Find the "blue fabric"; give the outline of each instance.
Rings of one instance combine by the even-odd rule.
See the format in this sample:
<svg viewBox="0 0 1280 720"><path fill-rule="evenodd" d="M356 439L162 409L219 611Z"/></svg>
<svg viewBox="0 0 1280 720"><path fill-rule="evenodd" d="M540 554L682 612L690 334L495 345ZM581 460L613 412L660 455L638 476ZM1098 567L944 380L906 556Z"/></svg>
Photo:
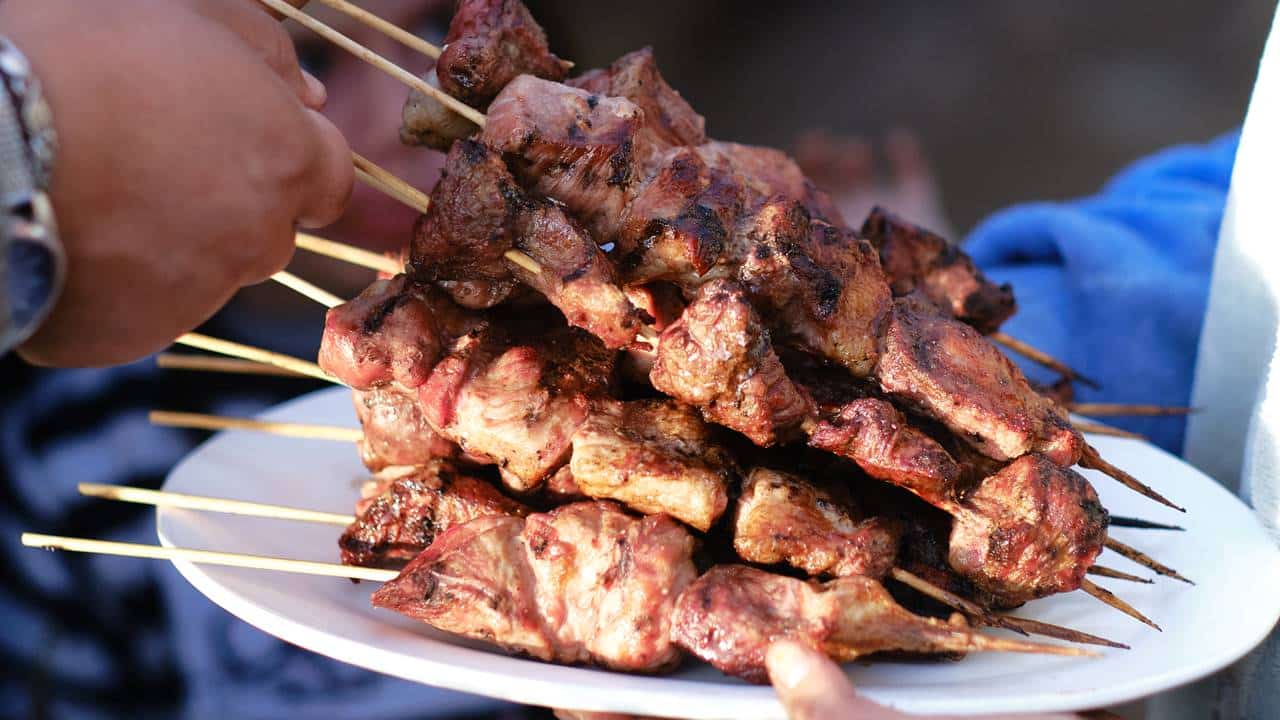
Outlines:
<svg viewBox="0 0 1280 720"><path fill-rule="evenodd" d="M1050 353L1101 384L1101 392L1077 385L1077 400L1185 405L1188 401L1215 250L1239 134L1232 133L1207 144L1173 148L1135 163L1108 182L1097 195L1067 202L1026 204L998 212L978 225L966 241L966 249L994 281L1013 283L1020 311L1003 327L1008 333ZM1181 451L1185 421L1179 418L1109 418L1108 423L1144 434L1174 453ZM1031 378L1052 379L1044 370L1023 362Z"/></svg>

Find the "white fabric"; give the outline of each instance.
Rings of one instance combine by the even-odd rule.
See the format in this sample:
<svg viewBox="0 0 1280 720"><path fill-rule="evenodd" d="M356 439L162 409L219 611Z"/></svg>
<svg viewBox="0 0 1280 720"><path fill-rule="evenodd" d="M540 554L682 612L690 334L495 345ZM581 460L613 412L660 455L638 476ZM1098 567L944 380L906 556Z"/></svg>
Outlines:
<svg viewBox="0 0 1280 720"><path fill-rule="evenodd" d="M1199 348L1192 404L1202 410L1188 419L1185 459L1241 494L1280 543L1280 364L1277 360L1276 332L1280 329L1280 151L1280 18L1278 14L1267 42L1241 136L1217 250L1207 312ZM1148 718L1187 720L1280 717L1280 632L1236 665L1208 679L1148 701ZM1222 607L1224 622L1229 622L1230 607ZM1279 568L1259 568L1258 572L1280 572Z"/></svg>

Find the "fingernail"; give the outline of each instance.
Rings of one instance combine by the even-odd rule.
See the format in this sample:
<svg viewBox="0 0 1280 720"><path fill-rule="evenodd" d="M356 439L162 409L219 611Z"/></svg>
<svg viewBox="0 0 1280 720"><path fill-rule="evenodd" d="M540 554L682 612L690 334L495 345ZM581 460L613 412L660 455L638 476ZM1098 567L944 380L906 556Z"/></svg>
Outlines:
<svg viewBox="0 0 1280 720"><path fill-rule="evenodd" d="M768 649L767 662L774 685L785 690L792 690L801 685L814 669L814 665L811 651L793 641L784 640L775 643Z"/></svg>
<svg viewBox="0 0 1280 720"><path fill-rule="evenodd" d="M327 99L327 89L323 83L313 75L306 71L302 71L302 73L310 101L310 105L317 107L323 106Z"/></svg>

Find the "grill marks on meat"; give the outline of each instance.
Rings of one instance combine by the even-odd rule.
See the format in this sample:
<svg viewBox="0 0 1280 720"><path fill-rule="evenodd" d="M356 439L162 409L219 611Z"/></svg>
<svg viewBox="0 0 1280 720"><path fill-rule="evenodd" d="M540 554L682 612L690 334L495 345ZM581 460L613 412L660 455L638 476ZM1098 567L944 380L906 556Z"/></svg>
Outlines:
<svg viewBox="0 0 1280 720"><path fill-rule="evenodd" d="M669 145L701 145L705 140L705 119L693 110L677 91L670 87L660 73L651 48L647 47L624 55L605 69L593 70L567 81L568 85L599 95L625 98L636 104L646 115L645 129L653 134L655 143Z"/></svg>
<svg viewBox="0 0 1280 720"><path fill-rule="evenodd" d="M903 296L918 291L946 313L973 326L983 334L992 334L1016 311L1016 304L1010 284L996 285L987 279L963 250L936 234L909 223L877 206L863 223L862 234L878 250L883 268L895 296Z"/></svg>
<svg viewBox="0 0 1280 720"><path fill-rule="evenodd" d="M457 454L457 447L450 441L437 434L423 416L415 393L406 391L394 385L385 385L365 391L354 391L354 405L363 433L358 448L362 462L373 472L392 466L423 465L437 458L448 458Z"/></svg>
<svg viewBox="0 0 1280 720"><path fill-rule="evenodd" d="M954 570L993 595L1003 605L1012 606L1050 594L1078 589L1087 571L1104 547L1109 517L1089 483L1072 470L1058 466L1041 456L1029 455L1016 460L969 492L956 514L951 535L949 561Z"/></svg>
<svg viewBox="0 0 1280 720"><path fill-rule="evenodd" d="M754 309L740 286L730 281L718 280L703 285L680 319L661 333L657 354L650 377L655 388L684 402L698 406L708 420L741 432L758 445L767 446L796 436L800 426L813 410L810 400L787 376Z"/></svg>
<svg viewBox="0 0 1280 720"><path fill-rule="evenodd" d="M473 140L457 142L446 160L445 175L432 193L432 204L414 234L412 261L416 274L423 279L459 282L478 277L489 283L504 283L516 278L540 293L563 313L570 324L587 330L615 349L633 343L646 318L633 306L617 283L613 266L586 231L555 203L531 199L518 187L498 153ZM505 259L504 253L514 249L524 252L541 266L541 272L532 272ZM496 295L487 302L504 299Z"/></svg>
<svg viewBox="0 0 1280 720"><path fill-rule="evenodd" d="M655 672L674 665L680 654L670 639L672 611L677 597L697 575L691 558L695 541L679 524L660 514L636 519L609 502L583 502L524 518L488 516L452 527L372 596L373 605L417 618L441 630L494 644L511 652L566 664L591 663L622 671Z"/></svg>
<svg viewBox="0 0 1280 720"><path fill-rule="evenodd" d="M377 280L355 298L328 311L318 359L324 369L352 388L364 390L394 382L406 389L416 388L425 382L442 350L454 337L467 331L477 321L470 314L454 306L445 297L429 288L417 286L406 276L400 275L390 279Z"/></svg>
<svg viewBox="0 0 1280 720"><path fill-rule="evenodd" d="M545 33L520 0L462 0L458 3L445 40L445 46L435 66L441 89L467 104L482 109L510 82L519 75L527 74L552 80L563 80L570 66L550 52Z"/></svg>
<svg viewBox="0 0 1280 720"><path fill-rule="evenodd" d="M854 461L870 476L907 489L934 505L946 509L954 506L960 467L938 442L910 424L904 416L888 402L877 398L861 398L849 402L840 407L830 419L819 421L810 436L809 445Z"/></svg>
<svg viewBox="0 0 1280 720"><path fill-rule="evenodd" d="M458 444L466 453L497 465L507 486L521 493L539 487L548 476L568 460L572 436L588 415L591 397L606 394L613 370L613 354L585 332L562 327L532 339L522 338L508 330L491 324L459 339L418 393L424 415L438 433Z"/></svg>
<svg viewBox="0 0 1280 720"><path fill-rule="evenodd" d="M484 142L507 156L523 185L564 204L602 243L612 236L633 191L647 176L645 169L655 149L637 134L645 121L643 110L625 98L604 96L523 75L513 80L491 104L483 134Z"/></svg>
<svg viewBox="0 0 1280 720"><path fill-rule="evenodd" d="M1056 464L1067 468L1079 460L1084 446L1082 437L1073 430L1064 412L1032 389L1019 369L972 327L932 313L907 299L896 300L891 320L883 339L882 354L877 374L882 389L925 415L937 419L984 454L997 460L1010 460L1034 451L1045 455Z"/></svg>
<svg viewBox="0 0 1280 720"><path fill-rule="evenodd" d="M733 475L733 464L728 452L710 440L710 430L692 409L670 401L643 400L628 402L601 402L574 435L570 469L578 491L590 497L617 500L636 510L646 513L666 513L702 531L708 531L727 507L727 486Z"/></svg>
<svg viewBox="0 0 1280 720"><path fill-rule="evenodd" d="M754 194L764 197L783 196L801 202L812 217L830 224L843 226L844 222L839 212L826 193L820 190L808 179L795 161L787 154L773 148L713 140L700 145L696 150L710 165L728 170L743 177Z"/></svg>
<svg viewBox="0 0 1280 720"><path fill-rule="evenodd" d="M524 506L505 497L491 485L479 479L461 473L447 461L434 460L413 468L411 472L379 481L371 496L360 503L356 520L339 538L343 564L396 569L402 567L431 544L437 535L456 525L481 517L496 516L524 517L529 511Z"/></svg>
<svg viewBox="0 0 1280 720"><path fill-rule="evenodd" d="M839 497L798 476L764 468L754 468L744 480L734 519L734 549L743 560L766 565L783 563L799 569L811 576L842 576L858 575L881 579L894 564L901 532L901 524L885 518L855 519L856 509L847 497Z"/></svg>
<svg viewBox="0 0 1280 720"><path fill-rule="evenodd" d="M773 574L745 566L718 565L689 585L676 603L672 637L681 647L726 673L757 683L768 682L764 659L768 646L778 640L789 639L814 647L840 663L882 651L937 653L979 649L981 637L966 628L911 614L896 603L876 580L858 576L843 577L821 584Z"/></svg>

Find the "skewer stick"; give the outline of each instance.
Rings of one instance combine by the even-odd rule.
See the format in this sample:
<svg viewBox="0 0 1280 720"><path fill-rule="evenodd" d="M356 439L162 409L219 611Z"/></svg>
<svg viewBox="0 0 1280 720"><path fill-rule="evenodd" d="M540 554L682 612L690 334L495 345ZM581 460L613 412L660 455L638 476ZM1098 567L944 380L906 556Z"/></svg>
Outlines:
<svg viewBox="0 0 1280 720"><path fill-rule="evenodd" d="M1115 579L1146 584L1154 584L1153 580L1095 564L1087 569L1087 574Z"/></svg>
<svg viewBox="0 0 1280 720"><path fill-rule="evenodd" d="M272 276L273 280L329 308L339 305L346 301L333 294L287 271L279 271Z"/></svg>
<svg viewBox="0 0 1280 720"><path fill-rule="evenodd" d="M310 378L292 371L271 365L241 359L191 354L160 353L156 357L157 366L163 369L170 369L217 372L236 374L251 374L295 378Z"/></svg>
<svg viewBox="0 0 1280 720"><path fill-rule="evenodd" d="M281 422L192 413L160 411L152 411L148 417L151 423L162 426L211 430L248 430L299 438L328 440L344 442L358 442L363 438L361 429L335 426Z"/></svg>
<svg viewBox="0 0 1280 720"><path fill-rule="evenodd" d="M894 568L890 572L895 580L947 606L960 611L984 625L1002 628L1024 635L1028 633L1090 645L1100 645L1128 650L1128 645L1070 628L1030 619L995 614L978 604L965 599L948 590L941 588L916 574L900 568Z"/></svg>
<svg viewBox="0 0 1280 720"><path fill-rule="evenodd" d="M1120 527L1138 529L1149 529L1179 531L1185 531L1185 528L1175 525L1159 523L1138 518L1123 516L1111 515L1109 525L1112 527Z"/></svg>
<svg viewBox="0 0 1280 720"><path fill-rule="evenodd" d="M366 268L394 275L404 271L404 265L399 261L390 257L342 243L299 232L295 237L297 247L314 253Z"/></svg>
<svg viewBox="0 0 1280 720"><path fill-rule="evenodd" d="M279 571L322 576L383 582L394 579L399 573L389 570L244 554L179 548L28 533L23 533L20 540L24 546L56 550L164 560L184 560L195 563Z"/></svg>
<svg viewBox="0 0 1280 720"><path fill-rule="evenodd" d="M1100 423L1074 419L1071 421L1074 428L1081 432L1140 440L1148 440L1145 436Z"/></svg>
<svg viewBox="0 0 1280 720"><path fill-rule="evenodd" d="M1095 389L1100 389L1100 385L1095 381L1081 374L1055 358L1032 346L1003 332L997 332L988 336L991 340L1052 370L1071 380L1076 380Z"/></svg>
<svg viewBox="0 0 1280 720"><path fill-rule="evenodd" d="M318 35L408 86L434 98L450 109L466 118L483 129L486 116L439 89L432 86L413 74L393 63L322 22L281 0L258 0L279 14L294 20Z"/></svg>
<svg viewBox="0 0 1280 720"><path fill-rule="evenodd" d="M357 172L358 179L402 202L420 213L425 214L430 204L429 196L402 179L357 153L352 152L353 164Z"/></svg>
<svg viewBox="0 0 1280 720"><path fill-rule="evenodd" d="M175 343L201 349L220 354L277 366L301 374L339 384L343 383L327 373L317 364L286 355L257 348L196 333L187 333L174 340Z"/></svg>
<svg viewBox="0 0 1280 720"><path fill-rule="evenodd" d="M1195 408L1179 406L1163 406L1151 404L1091 403L1072 402L1066 404L1066 408L1070 411L1077 414L1103 417L1108 416L1179 416L1196 412Z"/></svg>
<svg viewBox="0 0 1280 720"><path fill-rule="evenodd" d="M1081 589L1102 602L1157 630L1163 632L1160 627L1130 605L1109 591L1086 579L1081 582Z"/></svg>
<svg viewBox="0 0 1280 720"><path fill-rule="evenodd" d="M409 48L434 59L438 58L441 53L441 49L431 43L368 11L345 0L316 0L322 4L333 9L370 28L385 35Z"/></svg>
<svg viewBox="0 0 1280 720"><path fill-rule="evenodd" d="M1196 585L1173 569L1158 562L1144 553L1115 539L1107 538L1106 547L1120 555L1155 572L1160 575L1173 578L1192 585Z"/></svg>
<svg viewBox="0 0 1280 720"><path fill-rule="evenodd" d="M356 520L353 516L268 504L220 498L150 490L132 487L91 483L78 483L78 490L82 495L110 500L162 507L175 507L221 513L347 526Z"/></svg>
<svg viewBox="0 0 1280 720"><path fill-rule="evenodd" d="M1082 467L1098 470L1118 481L1130 489L1151 499L1182 512L1186 512L1185 508L1175 504L1153 489L1139 481L1131 475L1104 460L1092 446L1087 445L1080 461Z"/></svg>

